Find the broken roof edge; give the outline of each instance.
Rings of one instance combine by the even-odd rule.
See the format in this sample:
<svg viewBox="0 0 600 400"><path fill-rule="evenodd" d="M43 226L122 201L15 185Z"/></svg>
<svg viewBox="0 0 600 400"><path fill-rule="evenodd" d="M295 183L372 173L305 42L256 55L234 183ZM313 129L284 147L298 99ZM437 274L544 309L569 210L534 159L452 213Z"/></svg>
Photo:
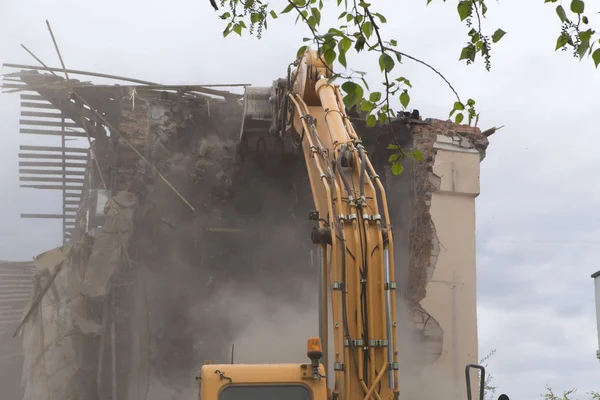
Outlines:
<svg viewBox="0 0 600 400"><path fill-rule="evenodd" d="M75 81L77 88L133 88L137 90L173 90L184 93L219 96L227 100L239 99L244 95L222 90L212 89L215 87L246 87L250 84L218 84L196 85L165 85L147 81L121 76L78 70L74 70L52 67L30 66L32 65L4 63L2 67L13 68L20 68L21 71L5 74L4 77L13 78L19 78L25 75L32 75L37 73L43 79L55 78L50 85L46 83L42 89L60 89L69 87ZM137 85L122 85L118 84L110 85L94 84L91 82L81 82L57 76L54 71L65 72L75 75L89 76L139 84ZM26 84L20 85L14 83L2 84L3 88L14 89L3 93L10 93L25 90L37 91L35 85ZM40 71L48 71L53 75L47 74L41 74Z"/></svg>

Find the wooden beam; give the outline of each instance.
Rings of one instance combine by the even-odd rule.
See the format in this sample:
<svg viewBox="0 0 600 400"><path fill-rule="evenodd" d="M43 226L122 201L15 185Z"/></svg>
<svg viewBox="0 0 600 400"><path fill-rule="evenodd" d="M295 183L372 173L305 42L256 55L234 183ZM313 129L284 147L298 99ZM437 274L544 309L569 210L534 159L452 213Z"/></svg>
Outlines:
<svg viewBox="0 0 600 400"><path fill-rule="evenodd" d="M23 100L44 100L44 99L41 95L37 94L21 94L20 97Z"/></svg>
<svg viewBox="0 0 600 400"><path fill-rule="evenodd" d="M19 177L20 182L52 182L73 183L84 183L84 179L71 178L53 177L31 177L25 176L27 177Z"/></svg>
<svg viewBox="0 0 600 400"><path fill-rule="evenodd" d="M51 151L62 152L63 150L66 152L88 153L89 151L88 149L84 148L63 148L59 146L37 146L21 145L20 150L44 151Z"/></svg>
<svg viewBox="0 0 600 400"><path fill-rule="evenodd" d="M21 107L26 108L34 108L51 109L60 110L52 104L50 103L43 103L25 102L21 102Z"/></svg>
<svg viewBox="0 0 600 400"><path fill-rule="evenodd" d="M39 219L37 218L44 219L63 219L65 215L61 214L20 214L21 218L30 218Z"/></svg>
<svg viewBox="0 0 600 400"><path fill-rule="evenodd" d="M18 156L19 159L53 159L76 160L82 160L87 161L89 156L76 155L68 154L64 154L33 153L19 153Z"/></svg>
<svg viewBox="0 0 600 400"><path fill-rule="evenodd" d="M62 121L48 121L34 120L20 119L20 121L19 121L21 125L40 126L49 126L62 127L63 125ZM79 125L75 123L71 122L65 122L63 126L71 128L75 128L79 127Z"/></svg>
<svg viewBox="0 0 600 400"><path fill-rule="evenodd" d="M64 167L63 166L70 168L87 168L88 164L86 163L64 163L59 162L29 161L20 161L18 166L25 167Z"/></svg>
<svg viewBox="0 0 600 400"><path fill-rule="evenodd" d="M21 185L18 187L25 188L39 189L52 190L76 190L80 191L84 190L80 187L69 186L61 185ZM74 197L79 197L82 195L80 194L68 193L64 194L67 196Z"/></svg>
<svg viewBox="0 0 600 400"><path fill-rule="evenodd" d="M60 113L40 112L30 111L21 111L21 116L26 117L31 117L50 118L62 119L62 114Z"/></svg>
<svg viewBox="0 0 600 400"><path fill-rule="evenodd" d="M22 134L29 134L48 135L63 136L80 137L85 138L88 136L83 132L78 132L68 131L63 132L59 130L50 130L36 129L22 128L18 131Z"/></svg>
<svg viewBox="0 0 600 400"><path fill-rule="evenodd" d="M65 171L56 169L54 170L32 169L19 169L19 174L29 174L52 175L57 175L78 176L85 176L86 171L79 171L67 170Z"/></svg>

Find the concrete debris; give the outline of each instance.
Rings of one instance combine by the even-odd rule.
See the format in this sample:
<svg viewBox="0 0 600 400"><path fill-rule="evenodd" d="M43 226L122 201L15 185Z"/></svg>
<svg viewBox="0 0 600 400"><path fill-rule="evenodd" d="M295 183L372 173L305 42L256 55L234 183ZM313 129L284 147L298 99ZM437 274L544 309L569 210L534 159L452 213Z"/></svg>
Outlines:
<svg viewBox="0 0 600 400"><path fill-rule="evenodd" d="M114 198L114 206L109 210L105 224L95 240L87 264L87 272L83 281L80 286L80 293L85 296L92 297L104 296L108 293L110 280L120 264L128 257L124 253L128 246L129 237L133 234L134 216L137 200L135 194L125 191L121 191Z"/></svg>

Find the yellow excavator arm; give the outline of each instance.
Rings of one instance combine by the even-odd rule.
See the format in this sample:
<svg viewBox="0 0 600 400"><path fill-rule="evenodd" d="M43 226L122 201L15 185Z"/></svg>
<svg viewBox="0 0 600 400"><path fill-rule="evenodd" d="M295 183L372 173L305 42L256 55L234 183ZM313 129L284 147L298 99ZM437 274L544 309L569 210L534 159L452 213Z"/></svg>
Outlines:
<svg viewBox="0 0 600 400"><path fill-rule="evenodd" d="M339 87L330 83L331 68L310 49L296 63L296 70L288 72L288 78L276 81L272 88L247 88L244 106L244 120L240 139L242 150L265 151L269 148L284 152L302 146L315 206L311 216L316 224L311 236L317 248L320 269L319 300L319 338L309 341L308 356L313 360L310 364L288 365L205 365L202 370L202 395L205 400L237 399L242 397L227 397L234 387L263 387L293 387L300 385L311 391L310 397L303 397L297 393L275 393L273 398L314 399L325 400L326 395L334 400L398 399L398 368L396 342L396 314L392 232L384 187L376 173L360 140L346 113ZM325 375L334 375L333 386L327 390ZM255 398L272 398L265 391Z"/></svg>

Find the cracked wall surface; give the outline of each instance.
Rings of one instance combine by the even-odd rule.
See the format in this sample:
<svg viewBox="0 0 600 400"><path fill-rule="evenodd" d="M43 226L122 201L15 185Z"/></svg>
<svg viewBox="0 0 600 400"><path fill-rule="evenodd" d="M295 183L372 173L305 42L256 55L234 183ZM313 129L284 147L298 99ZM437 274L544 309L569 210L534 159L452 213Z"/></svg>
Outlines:
<svg viewBox="0 0 600 400"><path fill-rule="evenodd" d="M411 220L409 289L407 299L416 327L422 331L426 361L423 372L440 383L435 396L448 392L456 399L465 398L464 379L464 366L469 363L477 363L477 337L475 247L475 199L479 193L479 165L485 156L488 140L477 128L456 125L450 122L431 121L427 124L413 127L414 146L423 152L424 162L415 168L414 212Z"/></svg>

